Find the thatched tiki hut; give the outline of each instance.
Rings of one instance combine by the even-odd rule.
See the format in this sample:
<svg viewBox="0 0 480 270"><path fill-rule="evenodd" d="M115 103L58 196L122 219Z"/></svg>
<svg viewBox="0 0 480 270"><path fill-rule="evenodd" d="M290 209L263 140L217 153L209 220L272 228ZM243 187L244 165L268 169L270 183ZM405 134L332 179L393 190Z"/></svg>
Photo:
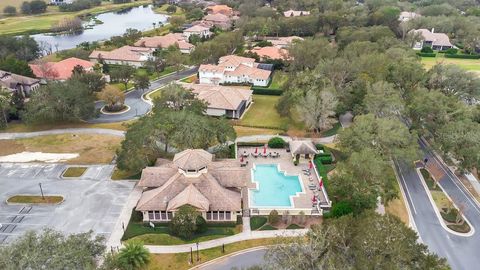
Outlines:
<svg viewBox="0 0 480 270"><path fill-rule="evenodd" d="M290 142L289 141L289 146L292 156L297 160L299 160L302 156L302 155L306 158L304 159L309 159L314 157L314 155L319 153L312 141L308 140L295 140Z"/></svg>

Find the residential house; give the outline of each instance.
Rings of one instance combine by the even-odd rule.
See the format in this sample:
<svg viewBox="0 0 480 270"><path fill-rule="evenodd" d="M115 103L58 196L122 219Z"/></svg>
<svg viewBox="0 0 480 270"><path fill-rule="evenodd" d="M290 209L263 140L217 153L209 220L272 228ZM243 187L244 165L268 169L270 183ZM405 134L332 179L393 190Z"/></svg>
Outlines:
<svg viewBox="0 0 480 270"><path fill-rule="evenodd" d="M61 81L69 79L72 75L73 71L76 66L82 67L84 71L89 72L93 71L94 64L88 61L72 57L58 62L50 62L30 64L30 67L37 78L52 80L59 80Z"/></svg>
<svg viewBox="0 0 480 270"><path fill-rule="evenodd" d="M8 91L14 93L12 92L16 92L24 96L29 96L31 92L37 90L40 86L40 80L24 76L1 70L0 71L0 88L4 88Z"/></svg>
<svg viewBox="0 0 480 270"><path fill-rule="evenodd" d="M272 73L270 69L266 69L258 63L256 63L254 58L249 58L232 55L224 56L219 59L218 65L205 64L199 66L199 80L201 84L251 84L255 86L267 86L270 80L271 74Z"/></svg>
<svg viewBox="0 0 480 270"><path fill-rule="evenodd" d="M53 5L71 4L77 0L50 0L50 4Z"/></svg>
<svg viewBox="0 0 480 270"><path fill-rule="evenodd" d="M284 60L288 59L288 51L285 49L272 46L268 46L264 47L255 47L251 50L248 52L255 53L260 57L261 61L265 61L270 59L275 60L275 59Z"/></svg>
<svg viewBox="0 0 480 270"><path fill-rule="evenodd" d="M166 49L173 45L178 46L181 52L187 54L191 53L195 47L194 45L190 44L183 34L179 33L170 33L164 36L144 37L142 38L134 44L137 47L143 47L155 49Z"/></svg>
<svg viewBox="0 0 480 270"><path fill-rule="evenodd" d="M209 29L210 28L200 25L195 25L193 26L188 28L183 31L183 35L187 41L188 39L189 41L190 36L195 35L199 36L201 38L209 38L212 34Z"/></svg>
<svg viewBox="0 0 480 270"><path fill-rule="evenodd" d="M288 37L271 37L267 38L267 42L268 41L274 46L278 48L287 48L292 42L296 40L301 41L305 40L304 39L300 37L296 36L290 36Z"/></svg>
<svg viewBox="0 0 480 270"><path fill-rule="evenodd" d="M208 14L222 14L228 16L232 16L233 14L233 10L232 8L227 6L228 5L215 5L211 6L208 6L206 9Z"/></svg>
<svg viewBox="0 0 480 270"><path fill-rule="evenodd" d="M235 87L205 84L181 84L182 86L196 94L197 98L204 101L208 104L207 109L205 114L212 116L225 116L234 119L240 119L252 102L253 91L244 87Z"/></svg>
<svg viewBox="0 0 480 270"><path fill-rule="evenodd" d="M448 36L444 33L435 33L433 28L431 32L427 29L419 29L417 30L412 30L415 35L420 35L418 36L422 39L420 41L415 43L413 47L415 49L419 50L423 48L424 47L430 47L434 50L438 50L440 51L449 49L453 47Z"/></svg>
<svg viewBox="0 0 480 270"><path fill-rule="evenodd" d="M213 155L202 149L189 149L176 154L172 161L162 159L158 160L156 166L143 169L141 178L137 185L145 189L144 190L134 210L143 212L143 222L167 222L172 220L179 208L185 205L193 206L209 222L233 222L242 214L242 207L241 192L250 180L250 172L245 168L240 166L240 162L233 160L215 161Z"/></svg>
<svg viewBox="0 0 480 270"><path fill-rule="evenodd" d="M126 46L110 51L99 51L95 50L91 53L89 57L91 61L95 63L101 61L107 64L120 65L127 65L135 67L142 67L145 62L150 59L154 58L153 53L155 50L154 48L140 47Z"/></svg>
<svg viewBox="0 0 480 270"><path fill-rule="evenodd" d="M407 22L408 21L422 16L419 14L414 12L402 11L399 16L399 21L403 22Z"/></svg>
<svg viewBox="0 0 480 270"><path fill-rule="evenodd" d="M232 27L232 20L229 16L219 13L215 14L210 14L206 15L201 22L211 27L215 26L224 30L226 30Z"/></svg>
<svg viewBox="0 0 480 270"><path fill-rule="evenodd" d="M308 11L299 11L290 9L290 10L283 12L283 15L286 17L293 17L302 16L306 16L310 15L310 12Z"/></svg>

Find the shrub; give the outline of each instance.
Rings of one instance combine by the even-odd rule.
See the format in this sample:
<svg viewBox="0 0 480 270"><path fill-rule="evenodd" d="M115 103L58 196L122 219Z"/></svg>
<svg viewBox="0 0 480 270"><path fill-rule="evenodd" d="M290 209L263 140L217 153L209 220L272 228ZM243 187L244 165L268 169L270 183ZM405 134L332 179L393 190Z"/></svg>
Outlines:
<svg viewBox="0 0 480 270"><path fill-rule="evenodd" d="M425 47L423 47L420 52L423 53L432 53L434 52L432 48L427 46Z"/></svg>
<svg viewBox="0 0 480 270"><path fill-rule="evenodd" d="M252 87L251 90L253 90L253 94L260 95L264 95L281 96L283 93L283 91L278 89L271 89L260 87Z"/></svg>
<svg viewBox="0 0 480 270"><path fill-rule="evenodd" d="M436 53L423 53L419 52L421 53L418 53L416 54L422 57L436 57Z"/></svg>
<svg viewBox="0 0 480 270"><path fill-rule="evenodd" d="M261 41L256 44L257 47L265 47L274 45L269 41L265 40L264 40Z"/></svg>
<svg viewBox="0 0 480 270"><path fill-rule="evenodd" d="M317 159L319 159L322 164L331 164L333 163L333 159L331 155L329 154L322 154L317 157Z"/></svg>
<svg viewBox="0 0 480 270"><path fill-rule="evenodd" d="M458 49L454 48L451 48L447 50L446 49L445 53L450 55L455 54L459 53L458 52Z"/></svg>
<svg viewBox="0 0 480 270"><path fill-rule="evenodd" d="M269 215L268 218L268 222L273 225L277 224L280 220L280 215L279 217L278 211L274 210L272 210Z"/></svg>
<svg viewBox="0 0 480 270"><path fill-rule="evenodd" d="M184 239L190 239L197 230L197 226L196 221L199 214L193 207L188 205L183 205L185 206L181 206L173 218L170 224L170 230L172 234Z"/></svg>
<svg viewBox="0 0 480 270"><path fill-rule="evenodd" d="M321 150L325 151L325 146L321 144L316 144L315 146L317 150Z"/></svg>
<svg viewBox="0 0 480 270"><path fill-rule="evenodd" d="M197 227L195 232L198 233L203 233L207 231L208 229L207 223L203 216L199 215L198 215L196 219L196 227Z"/></svg>
<svg viewBox="0 0 480 270"><path fill-rule="evenodd" d="M349 202L343 201L339 201L341 202L334 203L331 210L330 215L333 217L338 217L343 216L349 214L353 212L353 209Z"/></svg>
<svg viewBox="0 0 480 270"><path fill-rule="evenodd" d="M12 6L6 6L3 11L7 16L11 16L16 15L17 11L16 7Z"/></svg>
<svg viewBox="0 0 480 270"><path fill-rule="evenodd" d="M259 142L238 142L237 145L238 147L242 146L247 147L262 147L266 144Z"/></svg>
<svg viewBox="0 0 480 270"><path fill-rule="evenodd" d="M446 58L450 58L467 59L480 59L480 55L475 55L459 54L446 54L445 56Z"/></svg>
<svg viewBox="0 0 480 270"><path fill-rule="evenodd" d="M297 159L294 160L294 165L297 166L298 166L299 162L299 160Z"/></svg>
<svg viewBox="0 0 480 270"><path fill-rule="evenodd" d="M173 5L169 5L166 10L168 13L175 13L177 9L177 7Z"/></svg>
<svg viewBox="0 0 480 270"><path fill-rule="evenodd" d="M286 144L286 143L282 138L278 137L272 137L268 142L268 146L271 148L284 148Z"/></svg>

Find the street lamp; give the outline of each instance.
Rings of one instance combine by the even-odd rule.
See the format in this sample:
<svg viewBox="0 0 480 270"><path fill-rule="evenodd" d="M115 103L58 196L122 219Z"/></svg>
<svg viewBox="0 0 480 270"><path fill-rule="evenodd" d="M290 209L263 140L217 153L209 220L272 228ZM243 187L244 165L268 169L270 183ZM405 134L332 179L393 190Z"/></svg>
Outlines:
<svg viewBox="0 0 480 270"><path fill-rule="evenodd" d="M39 182L40 192L41 190L42 199L45 200L43 191L42 186L41 182L40 184Z"/></svg>
<svg viewBox="0 0 480 270"><path fill-rule="evenodd" d="M197 249L197 263L199 260L199 244L197 241L196 245Z"/></svg>

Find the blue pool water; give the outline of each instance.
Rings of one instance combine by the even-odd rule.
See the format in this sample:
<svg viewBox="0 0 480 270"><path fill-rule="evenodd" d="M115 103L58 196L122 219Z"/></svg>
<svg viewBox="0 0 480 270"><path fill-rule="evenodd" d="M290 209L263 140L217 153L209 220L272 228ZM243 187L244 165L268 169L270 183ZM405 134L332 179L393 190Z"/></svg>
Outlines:
<svg viewBox="0 0 480 270"><path fill-rule="evenodd" d="M256 165L256 169L252 169L253 173L253 181L257 183L257 189L250 189L250 203L251 207L292 207L290 199L290 196L302 191L302 187L300 181L299 176L285 176L283 172L278 171L278 166L275 164L267 165Z"/></svg>

